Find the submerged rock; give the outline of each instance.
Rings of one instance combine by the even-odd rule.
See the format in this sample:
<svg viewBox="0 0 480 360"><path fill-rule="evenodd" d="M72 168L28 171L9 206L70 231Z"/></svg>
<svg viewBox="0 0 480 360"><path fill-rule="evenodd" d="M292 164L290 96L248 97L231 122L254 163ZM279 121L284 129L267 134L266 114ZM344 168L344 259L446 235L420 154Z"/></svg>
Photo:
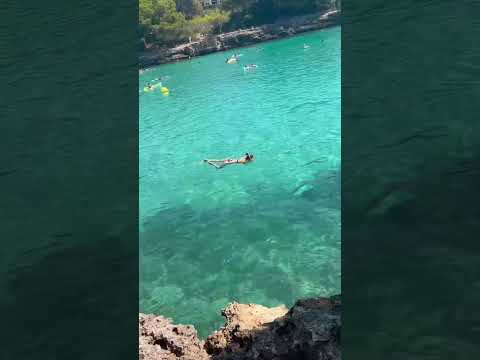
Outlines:
<svg viewBox="0 0 480 360"><path fill-rule="evenodd" d="M221 312L227 321L222 328L209 336L205 342L198 339L195 329L191 326L171 324L168 319L158 316L140 314L139 331L140 360L203 359L221 360L254 359L272 360L278 359L331 360L341 359L340 344L341 320L341 304L339 295L331 298L320 298L300 300L289 310L283 306L268 308L260 305L231 303Z"/></svg>

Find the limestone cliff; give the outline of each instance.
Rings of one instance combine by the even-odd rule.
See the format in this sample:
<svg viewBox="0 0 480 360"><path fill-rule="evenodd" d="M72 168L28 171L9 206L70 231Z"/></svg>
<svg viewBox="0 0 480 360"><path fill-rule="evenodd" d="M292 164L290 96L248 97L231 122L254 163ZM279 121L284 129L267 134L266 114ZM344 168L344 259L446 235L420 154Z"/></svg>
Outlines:
<svg viewBox="0 0 480 360"><path fill-rule="evenodd" d="M179 45L173 48L158 48L154 46L141 52L139 59L140 68L186 59L197 56L247 46L266 41L278 39L309 31L319 30L331 26L340 24L340 10L332 10L327 12L281 19L275 23L252 28L235 31L218 35L205 36L195 41Z"/></svg>

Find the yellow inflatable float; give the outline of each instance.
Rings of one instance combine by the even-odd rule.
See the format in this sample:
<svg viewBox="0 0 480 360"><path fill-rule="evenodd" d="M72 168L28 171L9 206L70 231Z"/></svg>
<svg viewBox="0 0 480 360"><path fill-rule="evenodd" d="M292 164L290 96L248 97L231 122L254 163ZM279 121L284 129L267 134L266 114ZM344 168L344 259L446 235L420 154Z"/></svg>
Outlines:
<svg viewBox="0 0 480 360"><path fill-rule="evenodd" d="M166 87L162 86L162 85L163 84L160 83L156 84L144 87L144 89L142 89L146 92L151 92L155 90L156 88L160 87L160 90L163 95L169 95L169 89Z"/></svg>

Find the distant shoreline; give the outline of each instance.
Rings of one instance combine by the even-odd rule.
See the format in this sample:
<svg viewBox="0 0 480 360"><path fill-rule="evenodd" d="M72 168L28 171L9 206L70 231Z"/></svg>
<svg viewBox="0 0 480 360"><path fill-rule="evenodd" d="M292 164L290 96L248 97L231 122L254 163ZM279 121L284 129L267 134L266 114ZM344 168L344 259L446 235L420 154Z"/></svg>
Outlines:
<svg viewBox="0 0 480 360"><path fill-rule="evenodd" d="M217 52L223 52L233 49L246 47L265 42L281 39L340 25L341 17L341 12L338 10L332 10L327 12L288 18L281 20L274 24L268 24L248 29L242 29L222 34L206 36L198 40L187 43L181 44L172 48L156 48L141 52L139 58L139 73L158 65L187 60L197 57Z"/></svg>

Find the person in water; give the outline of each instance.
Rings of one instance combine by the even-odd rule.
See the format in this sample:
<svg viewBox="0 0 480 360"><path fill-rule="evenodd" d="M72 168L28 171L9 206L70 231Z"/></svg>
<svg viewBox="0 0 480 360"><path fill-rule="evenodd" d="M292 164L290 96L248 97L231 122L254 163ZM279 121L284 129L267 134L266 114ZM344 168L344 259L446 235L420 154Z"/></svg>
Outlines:
<svg viewBox="0 0 480 360"><path fill-rule="evenodd" d="M206 159L203 161L209 164L219 169L220 169L228 165L235 164L246 164L254 160L254 155L252 154L247 153L242 157L238 159L219 159L221 160L213 159Z"/></svg>
<svg viewBox="0 0 480 360"><path fill-rule="evenodd" d="M230 56L230 58L227 58L226 60L227 64L229 61L238 61L240 56L242 55L240 54L232 54L234 55Z"/></svg>

